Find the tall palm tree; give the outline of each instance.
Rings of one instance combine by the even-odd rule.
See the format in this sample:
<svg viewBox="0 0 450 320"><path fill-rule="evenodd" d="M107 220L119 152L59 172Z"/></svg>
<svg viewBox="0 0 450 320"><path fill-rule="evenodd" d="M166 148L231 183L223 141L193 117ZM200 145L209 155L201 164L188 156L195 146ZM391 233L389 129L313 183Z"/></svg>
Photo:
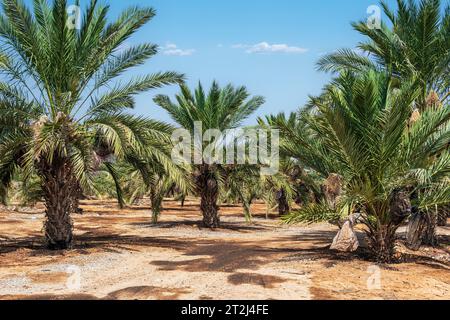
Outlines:
<svg viewBox="0 0 450 320"><path fill-rule="evenodd" d="M450 6L447 2L444 9L441 0L420 0L418 4L417 1L397 0L398 8L396 12L390 9L385 2L380 2L392 27L382 22L381 29L371 28L364 20L353 24L354 29L369 40L359 44L360 53L350 49L343 49L322 58L318 63L319 69L324 71L361 70L369 68L376 69L384 69L392 72L395 78L402 80L414 77L418 79L421 89L419 97L419 108L424 109L426 99L431 91L437 92L444 103L449 97L450 77L448 76L450 72Z"/></svg>
<svg viewBox="0 0 450 320"><path fill-rule="evenodd" d="M73 243L71 213L77 210L79 198L83 190L92 187L92 174L103 162L112 162L117 158L124 158L129 151L139 154L151 154L166 163L170 161L159 148L164 137L168 142L169 126L127 113L135 105L133 96L141 92L182 81L183 75L172 72L160 73L134 78L128 81L112 82L130 68L141 65L157 52L157 47L149 43L128 47L124 43L156 14L152 8L132 7L121 13L117 20L108 23L109 6L100 5L97 0L92 0L83 12L80 25L74 28L70 23L66 0L54 0L51 5L45 0L34 0L32 9L28 8L22 0L2 0L4 16L0 17L0 40L2 52L5 56L0 70L7 82L0 82L0 180L2 186L8 186L15 171L19 167L29 176L35 173L41 178L46 210L45 234L48 247L52 249L66 249Z"/></svg>
<svg viewBox="0 0 450 320"><path fill-rule="evenodd" d="M283 130L290 142L285 146L292 156L308 167L320 173L325 177L334 174L342 178L342 191L334 208L325 202L303 208L287 218L287 222L327 220L335 220L360 210L362 220L366 227L370 250L378 261L388 262L392 259L396 231L401 223L409 216L413 207L423 210L448 203L450 198L450 188L447 182L450 168L450 154L447 148L449 142L450 108L429 108L417 122L411 124L410 119L415 107L415 102L420 93L415 82L404 82L399 89L392 84L390 75L369 71L361 74L344 73L329 86L321 99L316 100L316 112L304 115L309 128L307 132L291 130L288 126Z"/></svg>
<svg viewBox="0 0 450 320"><path fill-rule="evenodd" d="M194 136L196 122L200 122L202 126L202 134L211 129L215 129L219 130L223 133L227 130L236 128L248 117L264 103L264 98L259 96L248 99L250 96L245 87L234 88L231 84L223 88L220 88L216 81L213 83L207 95L200 83L193 94L186 85L181 85L181 93L176 96L176 103L172 102L168 96L160 95L154 98L155 103L167 111L172 118L178 125L187 130ZM193 169L195 177L197 191L201 197L201 209L203 216L203 222L206 227L212 228L216 228L220 226L219 210L217 203L219 192L219 172L220 164L211 164L203 158L199 163L195 164Z"/></svg>

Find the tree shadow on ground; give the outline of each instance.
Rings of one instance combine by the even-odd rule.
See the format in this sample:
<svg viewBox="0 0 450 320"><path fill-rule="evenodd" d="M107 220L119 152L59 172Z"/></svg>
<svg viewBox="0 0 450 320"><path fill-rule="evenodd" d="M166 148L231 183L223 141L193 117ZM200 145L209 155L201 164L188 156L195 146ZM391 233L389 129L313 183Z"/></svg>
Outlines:
<svg viewBox="0 0 450 320"><path fill-rule="evenodd" d="M165 229L169 229L181 227L188 227L195 228L199 230L206 230L212 232L230 231L243 232L259 231L270 230L269 227L257 224L245 224L238 222L221 222L220 228L214 229L207 228L202 226L202 221L180 220L181 221L159 222L156 224L149 222L136 222L128 224L131 226L145 228Z"/></svg>
<svg viewBox="0 0 450 320"><path fill-rule="evenodd" d="M177 300L181 295L190 293L189 290L181 288L163 288L152 286L139 286L137 287L129 287L114 291L105 296L106 297L99 298L93 295L87 294L67 294L65 295L49 294L21 295L12 295L0 296L0 300L24 300L33 301L48 300L52 301L59 300L77 301L82 300L82 301L93 300L171 300Z"/></svg>
<svg viewBox="0 0 450 320"><path fill-rule="evenodd" d="M107 252L134 251L139 252L141 247L162 248L172 249L181 251L185 250L191 245L190 241L184 241L167 237L163 238L151 237L128 236L117 234L99 234L95 232L88 232L84 234L77 236L72 250L58 251L46 250L44 243L44 238L40 236L25 238L11 238L0 242L0 254L4 254L18 251L22 249L32 250L31 255L37 256L54 255L60 255L65 253L88 254L92 253L87 249L96 249Z"/></svg>
<svg viewBox="0 0 450 320"><path fill-rule="evenodd" d="M275 213L271 213L266 216L266 213L252 213L252 218L254 219L258 219L267 220L271 221L276 220L280 218L280 215ZM244 216L242 212L238 213L226 213L225 215L226 217L241 218Z"/></svg>
<svg viewBox="0 0 450 320"><path fill-rule="evenodd" d="M275 276L265 275L254 273L234 273L228 277L228 282L232 284L237 286L245 284L258 286L262 287L266 289L273 289L279 284L280 284L285 282L289 280L279 277Z"/></svg>
<svg viewBox="0 0 450 320"><path fill-rule="evenodd" d="M178 261L172 260L156 261L152 261L151 264L159 267L160 271L172 271L181 270L189 272L206 272L210 271L227 272L234 272L240 269L254 270L264 265L281 260L286 255L296 253L302 250L299 246L303 244L293 242L296 237L282 237L265 242L251 241L232 241L204 240L196 243L196 245L185 251L183 255L193 259ZM314 234L311 233L307 235L309 246L322 246L329 242L331 232L318 232Z"/></svg>
<svg viewBox="0 0 450 320"><path fill-rule="evenodd" d="M240 269L253 270L276 261L304 261L321 260L325 267L331 267L335 264L344 261L358 260L371 261L368 250L363 246L355 253L342 253L330 250L329 247L336 232L332 230L325 230L306 231L296 235L268 239L264 241L256 239L246 240L221 240L209 238L186 238L162 236L158 237L127 235L94 229L81 235L77 235L73 250L61 252L45 250L43 236L35 235L24 238L8 238L0 241L0 254L5 254L25 249L32 250L26 255L33 256L54 256L63 255L68 252L72 255L89 254L96 252L106 252L141 251L145 248L158 248L175 250L181 253L182 261L176 260L153 261L149 263L156 266L161 270L166 271L184 270L190 272L203 272L212 271L235 272ZM407 263L419 263L433 268L448 269L448 265L436 259L413 254L404 254L400 262ZM247 226L231 224L228 229L241 231L258 230ZM361 232L357 236L362 237ZM170 228L175 225L165 227Z"/></svg>
<svg viewBox="0 0 450 320"><path fill-rule="evenodd" d="M44 249L44 238L41 236L32 236L24 238L3 238L0 242L0 254L4 254L13 252L17 251L21 249L40 250Z"/></svg>

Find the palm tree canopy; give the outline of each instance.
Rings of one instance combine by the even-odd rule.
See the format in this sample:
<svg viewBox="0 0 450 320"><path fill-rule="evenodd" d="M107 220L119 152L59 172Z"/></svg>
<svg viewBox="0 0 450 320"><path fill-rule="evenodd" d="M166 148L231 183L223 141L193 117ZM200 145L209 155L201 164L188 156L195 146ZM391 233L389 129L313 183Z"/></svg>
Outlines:
<svg viewBox="0 0 450 320"><path fill-rule="evenodd" d="M192 132L194 131L195 122L202 122L203 130L212 129L217 129L221 131L238 127L241 123L260 107L265 101L264 97L258 96L248 99L250 96L245 87L234 88L231 84L221 89L217 82L214 81L207 95L200 83L193 94L186 85L180 85L181 93L176 96L176 103L172 102L169 97L162 95L155 97L155 103L167 111L174 121L184 128Z"/></svg>
<svg viewBox="0 0 450 320"><path fill-rule="evenodd" d="M282 128L288 138L284 141L284 149L306 167L321 173L324 177L336 172L345 179L345 196L342 200L342 204L361 203L383 206L395 191L413 186L417 189L433 190L420 197L418 206L423 207L448 203L450 196L448 182L450 163L449 143L450 109L446 106L432 106L414 123L409 122L414 109L414 102L419 94L415 81L404 82L399 89L393 87L390 77L384 73L370 71L362 74L344 73L327 88L322 101L317 101L317 113L304 116L309 130L296 131L288 127ZM373 215L381 215L388 207L377 207ZM312 218L313 214L308 216L300 215L301 218ZM313 210L315 214L321 210Z"/></svg>
<svg viewBox="0 0 450 320"><path fill-rule="evenodd" d="M338 72L346 70L360 71L366 69L387 69L396 76L404 79L413 76L418 78L422 89L421 96L422 102L431 90L441 93L446 99L450 82L450 7L447 3L444 9L441 0L420 0L417 4L416 1L397 0L398 8L396 12L392 11L385 2L380 2L392 28L383 22L380 29L375 29L369 26L365 20L352 24L355 29L369 40L359 44L358 51L343 49L328 55L319 60L318 65L319 70Z"/></svg>
<svg viewBox="0 0 450 320"><path fill-rule="evenodd" d="M184 75L173 72L158 73L136 77L128 81L114 81L132 67L138 66L157 53L157 46L149 43L128 47L123 44L156 14L152 8L132 7L126 10L112 23L107 20L109 6L100 4L98 0L92 0L82 13L81 23L77 29L70 26L66 0L55 0L50 4L45 0L34 0L32 9L28 8L22 0L2 0L3 14L0 18L0 46L2 54L0 71L6 82L0 82L0 178L3 185L8 184L16 167L21 166L30 174L36 167L36 163L43 160L50 164L58 157L68 158L78 180L85 185L89 185L89 174L111 154L123 158L129 150L139 154L148 153L157 158L169 161L160 147L167 144L172 127L146 118L133 116L126 111L134 107L133 95L169 84L181 83Z"/></svg>

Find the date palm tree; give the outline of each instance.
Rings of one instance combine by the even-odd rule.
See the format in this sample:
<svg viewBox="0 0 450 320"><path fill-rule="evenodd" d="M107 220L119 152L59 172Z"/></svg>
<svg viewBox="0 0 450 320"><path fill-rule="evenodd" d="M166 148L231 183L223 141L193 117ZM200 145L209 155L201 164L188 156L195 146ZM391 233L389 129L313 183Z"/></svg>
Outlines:
<svg viewBox="0 0 450 320"><path fill-rule="evenodd" d="M291 158L289 152L284 152L282 147L280 153L281 158L280 165L280 170L277 181L284 181L287 183L282 183L279 189L275 191L275 197L277 204L280 217L289 213L292 198L291 194L294 194L293 198L298 205L304 205L317 195L319 189L314 181L303 169L301 165ZM292 112L288 115L282 113L275 115L266 116L258 119L259 126L264 129L271 129L290 128L299 132L306 129L305 123L302 120L301 114L303 111L299 113ZM275 186L280 183L271 184L271 179L266 180L268 186L272 185ZM281 147L283 146L283 140L288 137L281 136Z"/></svg>
<svg viewBox="0 0 450 320"><path fill-rule="evenodd" d="M434 102L447 103L450 97L450 39L450 4L437 0L425 0L415 1L397 0L397 11L392 10L385 2L380 2L392 28L382 22L380 29L373 28L364 21L353 23L355 30L368 39L358 46L359 52L348 49L344 49L324 57L319 61L318 66L320 70L337 72L348 70L359 71L367 69L385 70L393 75L394 82L398 84L413 77L417 79L420 91L416 106L418 115ZM410 225L410 233L415 235L409 239L415 239L413 243L408 239L408 245L412 248L418 248L421 243L429 245L437 245L436 228L437 213L435 209L426 213L416 212ZM425 230L420 236L420 229ZM427 224L426 229L422 224ZM421 223L415 223L416 219Z"/></svg>
<svg viewBox="0 0 450 320"><path fill-rule="evenodd" d="M41 178L46 218L44 229L48 247L52 249L65 249L71 247L73 241L71 213L75 212L83 189L92 188L92 173L104 163L125 157L128 151L143 155L151 154L163 162L171 161L160 151L161 139L168 140L168 126L142 117L133 116L126 111L134 107L133 95L169 84L181 83L183 76L173 72L157 73L120 81L113 81L130 68L141 65L157 52L157 46L147 43L135 46L124 46L125 42L156 14L152 8L132 7L122 12L116 21L108 22L109 6L99 4L97 0L92 0L81 14L80 25L74 26L68 13L66 0L55 0L50 4L45 0L33 0L33 8L28 8L22 0L2 0L4 15L0 17L0 42L3 55L0 71L6 82L0 82L0 179L2 187L8 187L16 169L21 168L26 175L36 174Z"/></svg>
<svg viewBox="0 0 450 320"><path fill-rule="evenodd" d="M370 68L387 70L392 73L396 79L404 80L413 77L417 77L421 89L419 97L419 109L425 108L425 101L431 91L437 92L443 102L449 98L450 79L448 75L450 71L450 5L446 4L444 9L441 0L421 0L417 3L417 1L397 0L398 10L394 11L384 2L380 2L392 27L382 22L380 30L369 26L365 20L353 24L354 29L369 40L359 44L358 48L360 52L349 49L343 49L323 57L318 64L319 70L330 71L336 71L349 70L358 71Z"/></svg>
<svg viewBox="0 0 450 320"><path fill-rule="evenodd" d="M337 199L334 208L325 202L308 206L291 214L286 220L290 222L327 220L335 221L358 211L365 226L370 250L377 261L390 262L393 255L396 230L411 213L412 209L425 210L448 203L450 198L450 188L447 180L450 172L449 134L450 120L450 108L430 107L414 124L410 121L420 90L414 81L404 82L399 89L392 84L390 75L373 71L369 71L360 74L344 73L327 87L323 96L315 101L316 111L304 115L308 130L297 131L285 126L283 130L287 137L286 150L290 150L291 155L307 167L319 173L324 177L336 175L342 178L342 192Z"/></svg>
<svg viewBox="0 0 450 320"><path fill-rule="evenodd" d="M251 223L252 219L251 207L252 203L262 195L262 191L258 166L254 165L228 165L223 168L224 174L224 184L220 190L221 192L220 199L228 203L240 203L243 208L244 215L246 222Z"/></svg>
<svg viewBox="0 0 450 320"><path fill-rule="evenodd" d="M180 126L185 129L194 137L196 123L201 123L201 134L205 133L208 129L215 129L219 130L223 133L227 130L236 128L248 117L264 103L264 98L259 96L251 98L245 87L234 88L231 84L221 89L217 82L214 81L207 95L200 83L193 94L186 85L181 85L181 93L176 96L176 103L171 101L168 96L160 95L154 98L155 103L168 112L174 121ZM220 173L218 169L221 165L216 163L211 163L203 158L192 166L195 177L197 191L201 197L201 209L203 216L203 223L205 227L216 228L220 226L219 209L217 203L219 192L219 185Z"/></svg>
<svg viewBox="0 0 450 320"><path fill-rule="evenodd" d="M129 202L132 203L146 196L149 196L152 214L152 223L155 224L158 222L162 209L164 197L168 195L170 191L176 187L179 192L186 194L193 188L188 178L189 174L188 168L177 166L173 163L166 165L157 159L145 158L135 154L129 154L126 160L126 184L125 188L129 194ZM166 153L168 158L170 155L171 144L167 144Z"/></svg>

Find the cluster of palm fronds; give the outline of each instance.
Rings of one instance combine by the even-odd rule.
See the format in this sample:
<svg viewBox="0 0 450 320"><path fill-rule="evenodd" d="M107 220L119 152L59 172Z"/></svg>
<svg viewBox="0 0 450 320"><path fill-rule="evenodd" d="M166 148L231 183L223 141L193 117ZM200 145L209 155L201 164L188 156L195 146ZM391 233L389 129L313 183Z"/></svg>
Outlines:
<svg viewBox="0 0 450 320"><path fill-rule="evenodd" d="M125 11L114 22L108 22L109 7L92 0L84 12L80 28L70 28L66 0L56 0L50 5L46 0L35 0L31 11L21 0L3 0L3 13L0 19L1 72L4 82L0 82L0 177L3 201L6 196L5 191L11 184L15 175L19 170L25 181L35 176L40 180L42 196L45 202L47 219L45 229L48 245L53 248L66 248L72 244L72 224L70 213L76 210L82 191L95 189L93 181L99 169L115 174L111 164L117 159L138 158L156 159L166 168L171 168L173 164L166 150L172 128L168 125L128 113L134 106L133 95L169 84L181 83L184 76L173 72L159 73L136 77L126 82L112 82L126 71L142 64L157 52L155 45L149 43L123 49L123 43L155 15L154 9L133 7Z"/></svg>
<svg viewBox="0 0 450 320"><path fill-rule="evenodd" d="M153 213L153 222L157 221L164 196L175 191L183 197L190 193L201 194L205 226L219 226L217 203L223 170L220 166L203 163L193 166L183 166L172 161L172 146L171 135L175 127L149 118L136 116L129 112L135 105L134 96L139 93L171 84L181 84L181 93L177 98L177 104L172 103L168 97L158 96L154 101L169 112L178 125L192 132L195 121L202 121L205 130L212 128L222 130L235 128L265 101L262 97L251 98L244 87L235 88L230 85L222 89L215 82L207 95L201 86L192 94L184 84L184 75L173 72L163 72L126 79L120 78L127 70L141 65L157 53L157 46L150 43L125 47L124 43L156 14L152 8L132 7L126 10L114 21L108 21L109 7L96 0L92 0L82 13L80 24L76 29L68 23L67 0L35 0L31 9L21 0L2 0L3 12L0 18L0 70L3 80L0 84L0 201L5 202L13 196L24 202L44 201L46 209L45 235L49 248L62 249L72 246L72 213L79 212L79 201L88 196L116 196L122 206L146 196L150 197Z"/></svg>
<svg viewBox="0 0 450 320"><path fill-rule="evenodd" d="M260 176L260 165L230 165L198 159L192 164L180 164L172 160L174 128L182 128L193 137L193 149L206 146L206 141L196 141L197 123L201 123L201 135L212 129L224 131L237 128L265 102L262 96L251 97L245 87L220 87L215 81L207 92L200 83L193 93L184 83L184 75L173 72L163 72L126 79L120 77L130 69L141 65L157 53L157 47L149 43L124 48L123 43L155 15L154 9L133 7L125 11L113 22L108 22L109 7L92 0L83 13L79 28L70 28L66 0L34 0L32 10L21 0L2 0L3 14L0 18L0 177L0 202L6 202L10 198L27 203L44 201L46 208L45 237L50 248L61 249L72 245L72 213L79 212L79 201L85 197L116 197L121 207L149 197L154 223L158 222L165 196L175 196L183 201L189 195L200 195L204 226L214 228L220 226L219 203L240 203L247 221L252 219L251 205L257 200L265 200L268 213L276 207L287 223L328 221L340 225L350 215L358 213L366 228L370 246L377 260L388 261L392 258L396 230L409 216L418 228L411 231L410 238L418 241L435 243L435 223L447 213L450 200L449 174L450 170L450 98L450 7L442 9L440 0L398 1L398 11L394 12L381 3L392 27L382 24L381 29L369 28L364 21L353 24L355 29L369 40L359 45L358 50L344 49L323 58L318 62L319 70L332 71L335 77L318 97L311 97L307 107L288 116L282 114L259 118L257 127L262 130L279 129L282 135L279 173L269 176ZM173 102L168 96L157 95L154 101L173 118L175 126L131 114L136 94L170 84L179 84L181 91ZM217 149L224 148L224 141L216 140Z"/></svg>
<svg viewBox="0 0 450 320"><path fill-rule="evenodd" d="M324 57L318 63L319 69L334 72L336 78L326 86L320 97L312 97L308 107L297 114L297 122L301 123L300 129L285 121L279 119L274 122L284 133L284 153L300 162L303 167L311 170L325 179L331 175L338 175L341 179L341 188L333 202L326 198L295 211L286 217L286 222L316 222L321 220L336 221L355 213L361 214L361 220L365 224L371 250L379 261L389 261L393 254L396 229L408 218L423 220L429 227L422 227L421 231L411 225L408 237L412 239L411 247L416 247L422 243L436 244L435 228L438 214L445 217L450 199L450 116L449 99L450 27L450 7L446 7L442 16L439 0L423 0L419 2L398 0L398 12L393 12L383 3L383 7L393 27L382 24L381 29L371 29L363 22L353 24L354 28L369 40L358 45L359 51L344 49Z"/></svg>

